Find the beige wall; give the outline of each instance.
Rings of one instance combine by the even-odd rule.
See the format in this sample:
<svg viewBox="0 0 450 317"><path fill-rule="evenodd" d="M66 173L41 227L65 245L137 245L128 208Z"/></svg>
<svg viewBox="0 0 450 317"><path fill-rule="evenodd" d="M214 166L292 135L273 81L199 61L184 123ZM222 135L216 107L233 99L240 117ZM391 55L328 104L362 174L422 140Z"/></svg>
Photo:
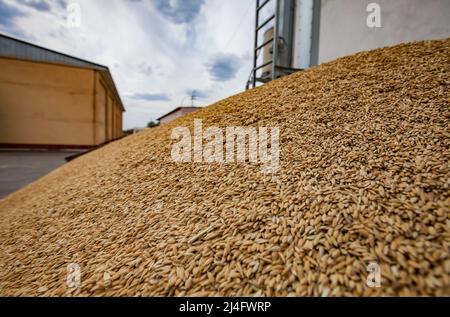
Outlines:
<svg viewBox="0 0 450 317"><path fill-rule="evenodd" d="M116 139L118 134L116 128L117 130L117 111L118 113L116 106L117 108L117 103L115 102L113 102L113 116L112 120L113 120L112 124L112 128L113 132L112 131L113 139Z"/></svg>
<svg viewBox="0 0 450 317"><path fill-rule="evenodd" d="M90 70L40 63L36 63L17 60L0 58L0 143L17 144L37 144L92 145L94 141L92 124L93 120L92 99L94 72Z"/></svg>
<svg viewBox="0 0 450 317"><path fill-rule="evenodd" d="M123 131L123 112L122 109L119 113L119 129L120 137L124 136Z"/></svg>
<svg viewBox="0 0 450 317"><path fill-rule="evenodd" d="M122 121L121 114L122 112L119 105L117 105L118 109L117 114L117 129L118 133L117 137L122 137L122 130L121 119Z"/></svg>
<svg viewBox="0 0 450 317"><path fill-rule="evenodd" d="M96 77L96 105L95 103L96 111L96 132L97 144L108 142L118 138L122 136L122 129L121 131L122 123L122 109L121 107L100 74L99 72Z"/></svg>
<svg viewBox="0 0 450 317"><path fill-rule="evenodd" d="M112 110L115 97L109 92L110 88L102 83L101 74L93 70L4 58L0 58L0 144L6 144L18 145L22 144L33 145L43 145L94 146L112 140L113 132L113 124L116 124L115 138L122 134L117 131L117 123L114 123ZM121 108L116 104L116 112L121 112Z"/></svg>
<svg viewBox="0 0 450 317"><path fill-rule="evenodd" d="M95 95L96 100L95 104L96 110L96 143L101 144L106 142L106 131L105 127L106 121L106 97L107 91L105 85L101 81L99 76L97 73L96 80L96 97Z"/></svg>
<svg viewBox="0 0 450 317"><path fill-rule="evenodd" d="M108 141L109 141L114 139L113 132L113 109L113 101L112 97L108 92L108 118L107 123L108 137Z"/></svg>

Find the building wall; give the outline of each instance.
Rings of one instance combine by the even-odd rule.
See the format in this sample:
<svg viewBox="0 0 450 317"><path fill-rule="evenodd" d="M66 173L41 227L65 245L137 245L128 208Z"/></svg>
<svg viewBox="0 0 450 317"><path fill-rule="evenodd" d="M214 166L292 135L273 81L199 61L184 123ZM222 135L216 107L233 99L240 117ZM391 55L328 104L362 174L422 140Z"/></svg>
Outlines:
<svg viewBox="0 0 450 317"><path fill-rule="evenodd" d="M99 145L100 144L111 141L122 137L122 109L120 105L105 82L100 75L98 75L96 85L96 110L98 114L96 122L97 140Z"/></svg>
<svg viewBox="0 0 450 317"><path fill-rule="evenodd" d="M122 112L120 108L120 106L116 101L115 106L115 123L114 127L115 133L115 137L116 139L122 137L122 132L120 124L120 113Z"/></svg>
<svg viewBox="0 0 450 317"><path fill-rule="evenodd" d="M94 144L93 117L93 102L94 72L90 70L50 64L38 63L12 59L0 58L0 144L17 144L74 145L89 146Z"/></svg>
<svg viewBox="0 0 450 317"><path fill-rule="evenodd" d="M99 75L97 73L96 78L96 94L95 98L96 98L95 104L96 112L96 121L95 125L96 129L96 144L102 144L107 141L106 134L106 115L107 107L106 109L107 95L107 91L106 86L101 80Z"/></svg>
<svg viewBox="0 0 450 317"><path fill-rule="evenodd" d="M113 134L113 139L117 139L118 135L117 128L117 114L118 110L117 108L117 104L114 100L113 107L113 120L112 124Z"/></svg>
<svg viewBox="0 0 450 317"><path fill-rule="evenodd" d="M119 124L117 117L121 120L122 111L120 105L103 79L101 73L94 70L36 62L4 58L0 58L0 145L7 146L27 145L72 146L92 146L105 143L121 136L121 121ZM115 111L115 121L112 112Z"/></svg>
<svg viewBox="0 0 450 317"><path fill-rule="evenodd" d="M123 113L121 109L120 110L118 113L118 128L119 138L123 136Z"/></svg>
<svg viewBox="0 0 450 317"><path fill-rule="evenodd" d="M122 137L122 110L120 105L105 82L100 74L97 74L96 83L96 130L97 144L100 144L114 140L118 138Z"/></svg>
<svg viewBox="0 0 450 317"><path fill-rule="evenodd" d="M108 139L106 140L110 141L114 139L113 130L113 118L114 108L113 99L110 93L108 91L108 117L107 121Z"/></svg>
<svg viewBox="0 0 450 317"><path fill-rule="evenodd" d="M159 121L161 125L169 123L169 122L174 120L179 117L181 117L188 114L189 113L199 110L198 108L194 107L187 107L179 109L178 110L160 119Z"/></svg>
<svg viewBox="0 0 450 317"><path fill-rule="evenodd" d="M399 43L431 39L440 39L450 37L450 0L379 0L375 1L369 0L321 0L319 47L319 63L328 61L361 51L394 45ZM366 10L368 3L379 3L381 10L381 28L369 28L365 22L369 14Z"/></svg>

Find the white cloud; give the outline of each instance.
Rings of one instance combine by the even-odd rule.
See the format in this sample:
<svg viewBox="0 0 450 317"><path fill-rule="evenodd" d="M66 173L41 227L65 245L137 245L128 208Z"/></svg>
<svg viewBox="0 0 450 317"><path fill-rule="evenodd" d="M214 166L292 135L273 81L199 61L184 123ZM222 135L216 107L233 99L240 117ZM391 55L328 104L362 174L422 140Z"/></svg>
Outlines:
<svg viewBox="0 0 450 317"><path fill-rule="evenodd" d="M47 1L50 9L45 10L36 8L47 8L36 0L32 6L0 0L10 7L20 10L25 14L15 16L8 28L0 26L0 30L13 36L23 34L24 40L101 64L109 66L126 107L124 128L145 126L147 122L182 104L187 105L189 92L196 90L201 97L196 101L196 105L206 105L243 90L251 68L251 59L253 40L254 0L210 0L202 1L168 0L153 2L149 0L134 1L112 0L87 0L67 1L66 3L77 2L81 8L81 26L77 28L66 28L66 20L67 14L61 0ZM221 72L217 72L211 77L211 62L218 56L231 56L240 63L226 81L220 81Z"/></svg>

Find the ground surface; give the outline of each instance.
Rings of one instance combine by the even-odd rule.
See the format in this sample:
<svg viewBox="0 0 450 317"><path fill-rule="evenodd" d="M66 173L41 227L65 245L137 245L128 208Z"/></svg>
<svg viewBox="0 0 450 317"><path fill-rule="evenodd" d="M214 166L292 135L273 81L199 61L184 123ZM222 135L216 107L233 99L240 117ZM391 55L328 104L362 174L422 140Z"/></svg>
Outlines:
<svg viewBox="0 0 450 317"><path fill-rule="evenodd" d="M76 153L77 152L61 151L0 151L0 199L1 199L36 180L65 163L65 158Z"/></svg>
<svg viewBox="0 0 450 317"><path fill-rule="evenodd" d="M0 201L0 296L350 296L450 296L450 39L406 44L356 54L278 79L262 86L228 98L164 125L123 138L74 160ZM182 131L190 145L197 120L201 120L204 131L223 132L230 127L270 128L270 141L266 142L268 133L259 141L258 162L223 161L228 140L214 136L218 161L195 161L179 163L174 135ZM279 169L268 173L265 167L269 149L280 155ZM204 139L201 151L189 151L188 156L202 152L211 158L211 140ZM273 128L279 128L279 138L273 138Z"/></svg>

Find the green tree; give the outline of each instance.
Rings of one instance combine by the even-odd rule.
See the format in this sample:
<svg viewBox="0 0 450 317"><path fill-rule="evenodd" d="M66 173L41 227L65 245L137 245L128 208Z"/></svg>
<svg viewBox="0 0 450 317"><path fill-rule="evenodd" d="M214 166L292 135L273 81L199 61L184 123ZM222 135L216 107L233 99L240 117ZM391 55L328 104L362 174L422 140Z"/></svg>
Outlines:
<svg viewBox="0 0 450 317"><path fill-rule="evenodd" d="M147 125L148 128L152 128L158 126L159 124L159 123L152 121L150 121Z"/></svg>

